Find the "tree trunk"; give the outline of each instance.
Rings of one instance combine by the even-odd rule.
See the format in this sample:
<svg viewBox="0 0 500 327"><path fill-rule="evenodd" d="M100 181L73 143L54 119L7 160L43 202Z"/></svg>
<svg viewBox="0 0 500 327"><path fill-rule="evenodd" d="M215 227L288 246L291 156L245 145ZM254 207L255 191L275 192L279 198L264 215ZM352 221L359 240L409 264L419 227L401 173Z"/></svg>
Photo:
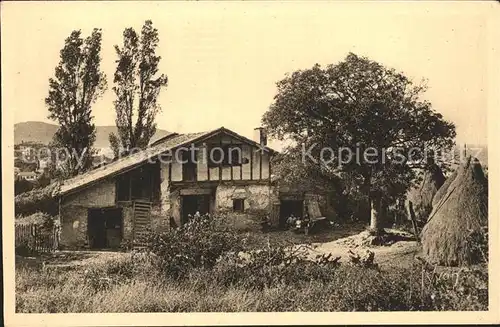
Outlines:
<svg viewBox="0 0 500 327"><path fill-rule="evenodd" d="M377 194L373 194L370 196L371 204L371 209L370 230L374 235L379 235L383 233L383 209L381 196Z"/></svg>
<svg viewBox="0 0 500 327"><path fill-rule="evenodd" d="M371 214L371 206L372 202L371 195L371 174L368 173L368 174L364 176L364 182L362 187L362 191L365 195L367 199L366 203L366 207L362 207L363 211L363 218L362 216L363 221L367 221L370 220Z"/></svg>

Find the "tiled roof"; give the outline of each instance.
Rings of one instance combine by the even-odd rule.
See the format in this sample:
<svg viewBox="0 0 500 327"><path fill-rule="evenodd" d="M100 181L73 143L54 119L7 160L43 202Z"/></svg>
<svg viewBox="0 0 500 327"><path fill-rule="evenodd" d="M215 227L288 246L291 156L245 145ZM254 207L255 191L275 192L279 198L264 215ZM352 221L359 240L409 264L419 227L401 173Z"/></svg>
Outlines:
<svg viewBox="0 0 500 327"><path fill-rule="evenodd" d="M217 129L205 132L182 134L175 135L171 134L155 142L148 148L140 152L134 153L105 165L69 179L63 182L58 192L59 196L96 182L107 177L112 176L133 168L143 163L149 159L157 156L165 152L173 150L181 146L194 142L211 134L220 132L224 132L235 137L242 139L246 142L259 146L257 143L252 140L242 136L223 127ZM265 146L264 151L276 152L270 148Z"/></svg>
<svg viewBox="0 0 500 327"><path fill-rule="evenodd" d="M61 195L65 194L76 189L87 185L112 175L116 174L147 161L147 160L186 143L192 142L199 138L209 134L214 131L207 132L181 134L176 136L163 142L150 147L140 152L134 153L103 166L74 177L63 182L58 193Z"/></svg>

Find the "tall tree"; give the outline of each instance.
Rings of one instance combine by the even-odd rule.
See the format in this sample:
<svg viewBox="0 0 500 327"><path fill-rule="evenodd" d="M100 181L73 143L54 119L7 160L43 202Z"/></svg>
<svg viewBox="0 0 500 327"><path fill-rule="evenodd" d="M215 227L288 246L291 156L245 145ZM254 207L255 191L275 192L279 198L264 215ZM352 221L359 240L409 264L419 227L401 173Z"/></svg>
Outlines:
<svg viewBox="0 0 500 327"><path fill-rule="evenodd" d="M371 228L376 232L382 232L383 214L388 204L406 191L416 178L415 167L424 167L427 163L428 150L439 152L452 148L456 127L443 119L442 115L434 111L430 103L420 98L426 87L424 83L416 84L401 73L366 58L350 53L342 62L322 68L318 64L310 69L296 71L277 83L278 90L273 103L263 117L263 122L272 136L281 140L288 139L295 147L295 151L303 154L301 159L313 163L318 173L338 176L347 175L366 196L369 202L370 213L366 212L366 216L371 218Z"/></svg>
<svg viewBox="0 0 500 327"><path fill-rule="evenodd" d="M118 135L111 133L109 137L110 143L115 155L127 153L135 148L145 148L156 131L155 117L162 107L156 102L161 88L167 86L168 80L166 75L155 76L158 72L158 67L161 57L155 55L159 40L158 31L153 26L151 21L147 20L143 26L140 37L132 27L124 30L122 48L115 44L115 49L118 57L114 80L115 86L113 87L116 97L114 102L116 114L116 125L118 129ZM134 116L137 117L134 122Z"/></svg>
<svg viewBox="0 0 500 327"><path fill-rule="evenodd" d="M80 30L73 31L65 41L65 45L60 52L60 61L55 70L55 77L49 79L49 94L45 101L49 111L48 118L57 122L60 126L54 136L54 144L66 150L67 157L63 166L65 176L73 176L89 168L92 162L93 144L95 140L95 127L91 110L92 106L106 89L106 77L100 68L101 59L100 55L102 34L100 29L94 29L90 36L83 41Z"/></svg>

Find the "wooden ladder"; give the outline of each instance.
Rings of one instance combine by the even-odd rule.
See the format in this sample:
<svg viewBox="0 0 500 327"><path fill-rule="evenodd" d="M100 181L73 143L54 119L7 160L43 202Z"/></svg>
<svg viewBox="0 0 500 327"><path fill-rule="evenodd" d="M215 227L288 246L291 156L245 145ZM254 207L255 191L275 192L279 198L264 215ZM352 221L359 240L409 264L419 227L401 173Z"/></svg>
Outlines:
<svg viewBox="0 0 500 327"><path fill-rule="evenodd" d="M133 238L134 248L141 248L145 247L146 243L146 238L151 226L151 202L142 200L135 200L133 204L134 219L134 223Z"/></svg>

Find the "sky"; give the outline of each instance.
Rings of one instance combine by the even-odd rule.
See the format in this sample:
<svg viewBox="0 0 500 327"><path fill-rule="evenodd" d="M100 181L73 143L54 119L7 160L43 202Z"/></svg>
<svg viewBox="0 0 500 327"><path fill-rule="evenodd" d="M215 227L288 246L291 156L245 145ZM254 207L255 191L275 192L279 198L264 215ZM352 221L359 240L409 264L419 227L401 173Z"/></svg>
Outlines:
<svg viewBox="0 0 500 327"><path fill-rule="evenodd" d="M208 130L224 126L250 138L272 101L276 90L275 83L294 70L311 68L316 63L325 65L342 61L349 52L365 56L403 72L417 82L424 78L428 80L429 91L424 95L443 116L457 125L457 141L475 144L487 143L488 92L492 92L489 65L492 61L491 50L499 44L494 38L491 12L496 3L409 2L399 3L379 2L316 2L312 3L292 2L277 3L265 2L151 2L139 3L127 2L2 2L2 87L3 108L14 112L14 122L35 121L50 122L44 100L48 92L48 80L54 73L65 38L75 29L80 29L86 37L94 27L103 28L102 67L108 78L109 91L92 107L96 125L114 125L115 114L113 106L114 95L111 89L116 57L113 46L121 43L124 28L133 27L139 30L146 19L151 19L160 36L158 54L162 56L160 71L168 75L169 85L160 95L161 113L157 118L158 128L182 133Z"/></svg>

